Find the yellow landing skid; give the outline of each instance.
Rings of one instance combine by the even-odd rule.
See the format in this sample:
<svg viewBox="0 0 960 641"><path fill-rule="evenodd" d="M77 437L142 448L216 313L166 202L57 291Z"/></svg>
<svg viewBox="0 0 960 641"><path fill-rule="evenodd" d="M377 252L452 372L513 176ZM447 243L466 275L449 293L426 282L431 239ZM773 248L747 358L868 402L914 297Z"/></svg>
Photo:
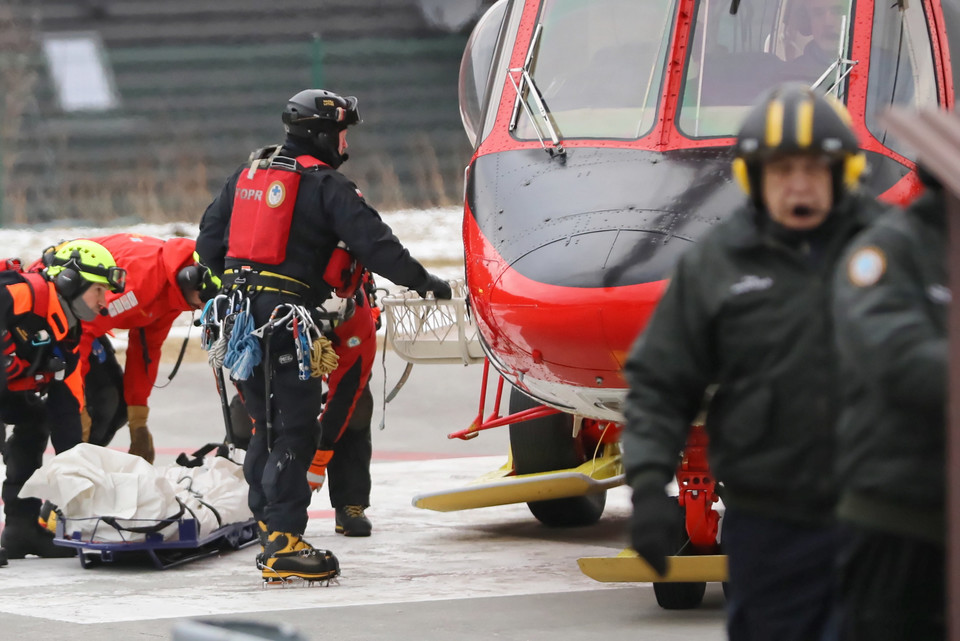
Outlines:
<svg viewBox="0 0 960 641"><path fill-rule="evenodd" d="M633 550L628 548L615 557L588 557L578 559L578 564L584 575L601 582L725 582L728 578L727 555L677 556L668 557L668 569L665 577L659 576L653 568Z"/></svg>
<svg viewBox="0 0 960 641"><path fill-rule="evenodd" d="M475 480L466 487L418 495L412 500L415 507L443 512L455 511L578 496L600 492L624 483L619 447L608 447L609 453L571 469L524 475L513 475L513 466L510 460L498 469Z"/></svg>

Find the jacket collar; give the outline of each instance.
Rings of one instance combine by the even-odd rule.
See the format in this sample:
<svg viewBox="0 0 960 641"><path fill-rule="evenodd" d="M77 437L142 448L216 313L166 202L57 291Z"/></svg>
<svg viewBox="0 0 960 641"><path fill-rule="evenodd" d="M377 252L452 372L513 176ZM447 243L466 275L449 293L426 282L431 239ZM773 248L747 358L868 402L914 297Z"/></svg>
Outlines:
<svg viewBox="0 0 960 641"><path fill-rule="evenodd" d="M307 155L315 158L335 169L342 165L342 160L334 150L330 149L326 146L320 146L309 144L309 142L297 137L288 136L283 143L283 148L284 154L295 158L301 155Z"/></svg>

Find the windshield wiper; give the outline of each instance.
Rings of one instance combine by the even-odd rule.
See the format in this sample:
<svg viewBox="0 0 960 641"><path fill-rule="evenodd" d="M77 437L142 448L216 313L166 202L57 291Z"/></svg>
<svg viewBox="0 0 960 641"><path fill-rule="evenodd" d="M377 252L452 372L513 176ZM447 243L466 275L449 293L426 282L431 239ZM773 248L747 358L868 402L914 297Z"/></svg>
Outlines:
<svg viewBox="0 0 960 641"><path fill-rule="evenodd" d="M848 76L859 61L848 59L844 57L844 52L846 48L847 36L847 16L843 16L841 20L841 37L838 46L837 59L833 61L815 82L811 86L812 89L818 89L831 73L836 72L836 76L830 87L826 89L825 94L834 93L836 98L840 100L840 87L844 79Z"/></svg>
<svg viewBox="0 0 960 641"><path fill-rule="evenodd" d="M565 156L565 149L562 144L559 134L550 117L550 113L539 89L529 72L537 50L543 27L542 23L537 26L523 67L508 69L508 77L517 93L517 97L510 123L510 132L516 129L520 108L526 113L536 133L542 147L551 157ZM538 121L524 97L524 90L532 97L553 147L547 145L544 134Z"/></svg>

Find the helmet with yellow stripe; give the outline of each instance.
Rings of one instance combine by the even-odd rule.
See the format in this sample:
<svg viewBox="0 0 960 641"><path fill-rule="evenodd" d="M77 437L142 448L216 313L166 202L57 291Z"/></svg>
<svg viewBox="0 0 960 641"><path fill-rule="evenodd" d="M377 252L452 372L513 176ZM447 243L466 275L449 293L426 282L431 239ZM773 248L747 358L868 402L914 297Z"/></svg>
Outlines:
<svg viewBox="0 0 960 641"><path fill-rule="evenodd" d="M732 170L734 178L744 191L760 206L761 164L774 157L796 154L811 154L830 158L833 175L834 203L838 202L845 189L852 189L857 186L866 166L866 158L860 150L858 140L850 125L851 119L845 107L831 96L821 95L806 85L799 83L787 83L770 90L751 110L743 122L737 139Z"/></svg>

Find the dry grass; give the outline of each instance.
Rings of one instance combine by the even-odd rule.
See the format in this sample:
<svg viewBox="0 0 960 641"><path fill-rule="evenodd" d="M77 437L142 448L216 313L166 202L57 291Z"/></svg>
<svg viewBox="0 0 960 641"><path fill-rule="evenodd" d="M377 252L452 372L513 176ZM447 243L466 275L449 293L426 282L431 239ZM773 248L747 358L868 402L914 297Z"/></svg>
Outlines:
<svg viewBox="0 0 960 641"><path fill-rule="evenodd" d="M134 219L149 223L160 223L199 219L215 195L211 192L210 183L219 184L219 177L209 175L209 168L198 152L185 145L177 155L154 153L138 161L136 166L110 171L76 169L65 171L58 182L38 181L36 177L21 176L8 182L4 205L5 223L17 225L68 219L106 224ZM458 203L461 187L444 176L436 152L427 134L412 136L407 155L396 159L382 153L359 159L344 167L344 173L356 182L372 206L382 211L450 206ZM394 162L406 162L414 180L413 189L404 189ZM39 218L35 212L38 202L43 203L44 214ZM2 154L3 163L11 162L15 153Z"/></svg>

